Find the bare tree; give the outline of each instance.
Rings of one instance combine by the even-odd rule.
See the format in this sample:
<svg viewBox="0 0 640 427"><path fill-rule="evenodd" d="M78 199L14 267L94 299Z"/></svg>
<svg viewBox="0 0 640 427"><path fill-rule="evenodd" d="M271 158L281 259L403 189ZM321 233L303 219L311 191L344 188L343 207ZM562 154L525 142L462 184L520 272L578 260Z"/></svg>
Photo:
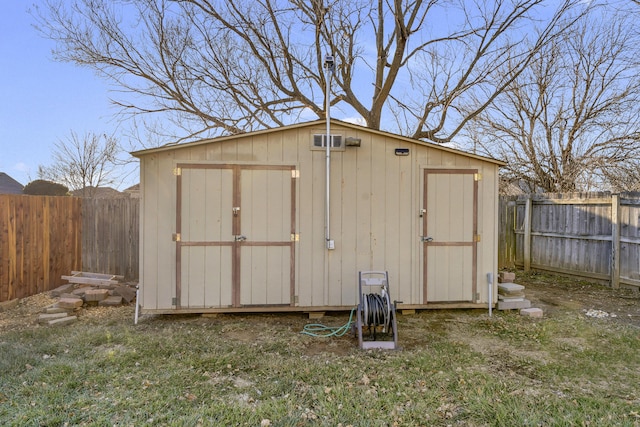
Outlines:
<svg viewBox="0 0 640 427"><path fill-rule="evenodd" d="M40 178L63 184L72 190L89 189L87 196L91 197L93 189L103 186L109 186L115 183L118 175L118 155L121 150L116 139L110 136L91 133L86 133L81 136L72 131L67 138L56 142L51 165L47 166L39 165L38 174Z"/></svg>
<svg viewBox="0 0 640 427"><path fill-rule="evenodd" d="M508 164L504 171L505 180L527 185L529 190L551 192L602 190L637 190L640 185L638 169L640 150L640 81L637 77L640 40L633 28L631 17L619 15L596 14L539 51L524 73L514 77L512 84L475 120L470 135L483 152L506 160ZM511 72L507 66L506 75Z"/></svg>
<svg viewBox="0 0 640 427"><path fill-rule="evenodd" d="M232 134L296 122L303 114L323 118L325 78L322 61L326 53L335 55L337 66L330 102L345 113L361 116L370 128L391 130L437 142L450 142L471 119L483 111L522 71L537 52L571 25L588 6L581 0L396 0L392 1L374 0L133 0L114 2L110 0L77 0L70 6L59 0L49 0L35 13L42 33L59 43L54 57L97 70L130 96L114 101L130 114L160 113L171 119L183 138ZM512 67L509 73L498 73L507 63Z"/></svg>

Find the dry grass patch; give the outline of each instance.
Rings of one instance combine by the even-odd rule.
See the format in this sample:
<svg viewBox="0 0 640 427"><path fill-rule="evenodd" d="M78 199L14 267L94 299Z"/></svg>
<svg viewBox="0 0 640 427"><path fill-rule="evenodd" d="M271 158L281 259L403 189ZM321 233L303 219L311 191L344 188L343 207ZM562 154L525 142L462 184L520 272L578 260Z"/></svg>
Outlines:
<svg viewBox="0 0 640 427"><path fill-rule="evenodd" d="M618 318L594 319L566 305L560 305L543 319L529 319L510 312L495 312L491 319L484 310L424 311L412 316L399 316L400 351L359 351L353 335L330 339L314 338L300 334L304 325L311 322L303 315L227 315L210 318L195 316L144 316L137 327L133 325L133 306L97 311L87 310L77 323L64 328L49 329L30 322L2 319L5 325L15 321L16 328L0 327L0 425L77 425L81 426L134 425L345 426L433 426L554 425L640 426L640 341L637 327ZM336 327L347 322L348 312L325 318L323 322ZM24 302L13 314L19 319L31 303Z"/></svg>

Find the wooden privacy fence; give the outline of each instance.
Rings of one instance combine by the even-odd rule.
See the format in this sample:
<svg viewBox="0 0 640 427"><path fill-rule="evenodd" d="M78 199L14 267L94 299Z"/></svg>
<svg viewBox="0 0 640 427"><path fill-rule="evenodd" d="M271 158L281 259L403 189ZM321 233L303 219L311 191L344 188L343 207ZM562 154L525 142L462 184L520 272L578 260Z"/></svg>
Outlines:
<svg viewBox="0 0 640 427"><path fill-rule="evenodd" d="M500 233L499 268L518 266L528 270L532 268L606 281L615 289L622 284L640 287L640 193L611 194L607 193L570 193L566 194L541 194L513 197L500 197Z"/></svg>
<svg viewBox="0 0 640 427"><path fill-rule="evenodd" d="M0 195L0 302L32 295L49 290L64 283L60 276L81 268L81 199L66 197L33 196L15 195Z"/></svg>
<svg viewBox="0 0 640 427"><path fill-rule="evenodd" d="M71 197L34 196L18 195L0 195L0 302L25 297L50 290L66 282L60 277L76 270L122 275L128 280L136 280L138 276L139 256L139 199L124 198L110 199L83 199Z"/></svg>
<svg viewBox="0 0 640 427"><path fill-rule="evenodd" d="M82 199L82 270L86 271L109 274L122 275L128 280L138 279L139 269L139 198L114 198L112 199Z"/></svg>

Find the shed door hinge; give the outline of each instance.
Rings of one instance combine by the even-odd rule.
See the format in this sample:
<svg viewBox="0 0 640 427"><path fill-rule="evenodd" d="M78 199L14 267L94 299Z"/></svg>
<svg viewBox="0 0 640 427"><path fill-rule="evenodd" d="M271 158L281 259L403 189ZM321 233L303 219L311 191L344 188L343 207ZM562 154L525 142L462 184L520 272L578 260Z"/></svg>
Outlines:
<svg viewBox="0 0 640 427"><path fill-rule="evenodd" d="M292 179L294 179L299 178L300 174L300 171L295 169L292 169L291 171L291 175Z"/></svg>
<svg viewBox="0 0 640 427"><path fill-rule="evenodd" d="M473 241L476 242L480 242L481 240L481 235L479 234L475 234L473 238Z"/></svg>
<svg viewBox="0 0 640 427"><path fill-rule="evenodd" d="M180 242L181 240L181 233L173 233L172 236L172 240L176 242Z"/></svg>
<svg viewBox="0 0 640 427"><path fill-rule="evenodd" d="M474 173L474 181L481 181L482 179L482 174L480 173Z"/></svg>
<svg viewBox="0 0 640 427"><path fill-rule="evenodd" d="M173 175L176 176L181 176L182 169L179 167L177 167L173 169Z"/></svg>
<svg viewBox="0 0 640 427"><path fill-rule="evenodd" d="M296 234L292 233L290 237L292 242L296 242L299 241L299 234L295 233Z"/></svg>

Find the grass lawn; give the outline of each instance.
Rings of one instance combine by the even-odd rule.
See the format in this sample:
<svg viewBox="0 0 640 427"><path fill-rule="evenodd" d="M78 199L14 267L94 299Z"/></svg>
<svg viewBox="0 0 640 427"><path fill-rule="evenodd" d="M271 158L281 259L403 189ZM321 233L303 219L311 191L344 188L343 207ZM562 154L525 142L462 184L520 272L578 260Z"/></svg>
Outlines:
<svg viewBox="0 0 640 427"><path fill-rule="evenodd" d="M0 328L0 426L62 426L66 425L169 426L441 426L453 425L476 426L640 426L640 330L637 325L614 318L591 318L579 306L559 309L541 319L524 318L516 312L495 312L490 319L486 310L426 311L398 318L400 351L360 351L352 334L339 338L314 338L300 334L304 324L312 322L303 315L223 315L212 319L196 316L145 316L134 326L132 306L119 308L89 308L76 324L52 329L29 322L18 328ZM347 322L348 312L322 318L324 324L338 326ZM15 308L14 317L23 313Z"/></svg>

